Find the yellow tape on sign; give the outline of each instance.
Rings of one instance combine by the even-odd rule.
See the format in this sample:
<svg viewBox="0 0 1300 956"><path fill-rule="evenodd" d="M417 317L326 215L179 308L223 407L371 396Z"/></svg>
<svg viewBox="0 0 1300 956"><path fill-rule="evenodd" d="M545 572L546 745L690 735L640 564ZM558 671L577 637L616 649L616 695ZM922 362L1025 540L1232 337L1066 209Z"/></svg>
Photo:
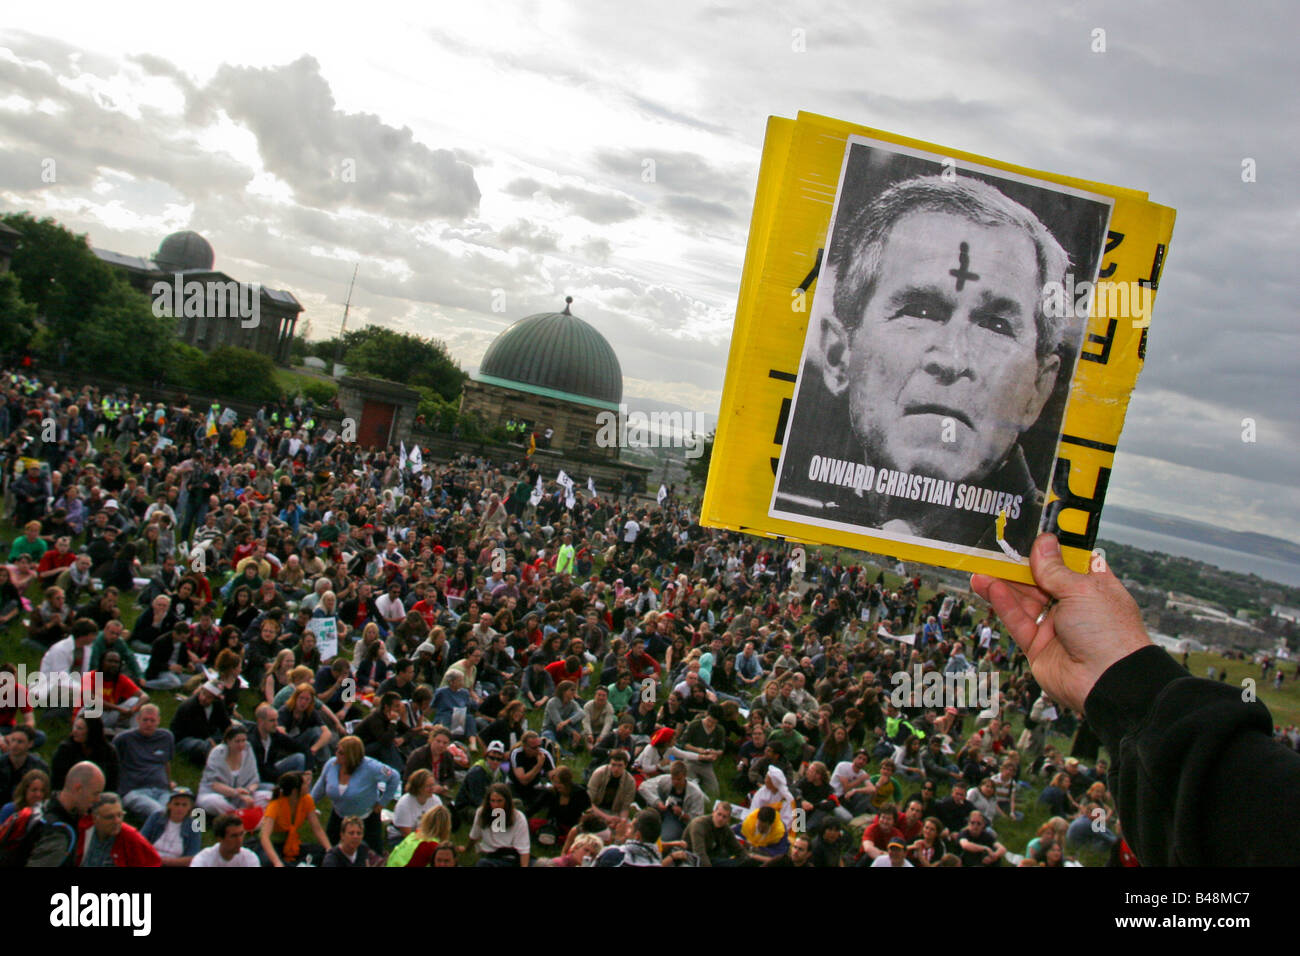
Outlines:
<svg viewBox="0 0 1300 956"><path fill-rule="evenodd" d="M1143 360L1154 299L1172 233L1174 210L1148 202L1145 193L1029 169L814 115L769 120L701 524L865 551L1029 582L1026 554L1040 528L1058 533L1068 565L1082 571L1088 565L1127 404Z"/></svg>

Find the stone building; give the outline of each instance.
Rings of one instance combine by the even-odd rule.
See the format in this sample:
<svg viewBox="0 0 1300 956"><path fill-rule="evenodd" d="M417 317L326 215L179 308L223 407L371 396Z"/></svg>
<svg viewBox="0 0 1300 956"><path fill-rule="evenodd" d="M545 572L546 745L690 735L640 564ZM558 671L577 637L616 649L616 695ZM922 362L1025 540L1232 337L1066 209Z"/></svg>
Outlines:
<svg viewBox="0 0 1300 956"><path fill-rule="evenodd" d="M541 313L523 318L502 332L487 350L477 374L465 383L461 403L462 412L479 414L487 423L525 422L538 437L540 447L592 458L618 459L618 447L600 447L596 440L602 411L619 416L623 390L621 366L609 342L591 325L571 313L568 298L563 312ZM544 437L548 428L552 433L548 442Z"/></svg>
<svg viewBox="0 0 1300 956"><path fill-rule="evenodd" d="M577 476L592 474L600 481L616 480L635 489L643 489L649 469L619 461L620 450L616 443L598 444L602 422L612 422L617 427L603 429L606 435L621 431L623 380L620 362L610 344L594 327L570 311L571 296L562 311L535 314L521 319L502 332L489 347L478 370L463 387L460 411L479 415L490 427L512 421L526 423L525 436L529 431L538 437L539 464L547 459L581 464Z"/></svg>
<svg viewBox="0 0 1300 956"><path fill-rule="evenodd" d="M338 380L339 389L338 398L340 412L344 422L350 421L355 431L354 440L363 448L382 449L404 443L409 445L412 441L411 431L415 421L420 395L416 390L394 382L367 377L346 375Z"/></svg>
<svg viewBox="0 0 1300 956"><path fill-rule="evenodd" d="M158 302L165 298L167 314L177 318L177 339L207 352L222 346L233 346L261 353L281 365L288 365L291 343L302 306L292 293L239 282L223 272L214 269L214 251L206 239L194 231L180 231L167 236L151 259L99 249L92 250L101 260L121 271L132 285Z"/></svg>

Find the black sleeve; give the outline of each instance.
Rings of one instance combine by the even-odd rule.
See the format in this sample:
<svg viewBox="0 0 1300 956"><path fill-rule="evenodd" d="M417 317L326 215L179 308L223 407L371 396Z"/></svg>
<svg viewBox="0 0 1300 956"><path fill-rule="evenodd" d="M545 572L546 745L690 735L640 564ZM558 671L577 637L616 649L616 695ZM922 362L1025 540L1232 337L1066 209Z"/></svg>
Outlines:
<svg viewBox="0 0 1300 956"><path fill-rule="evenodd" d="M175 645L171 633L161 635L152 643L149 661L145 673L145 679L153 680L168 669L172 653Z"/></svg>
<svg viewBox="0 0 1300 956"><path fill-rule="evenodd" d="M1117 799L1123 834L1142 865L1235 866L1295 865L1300 859L1300 804L1293 797L1300 785L1300 755L1273 740L1273 722L1267 707L1259 701L1243 701L1244 690L1239 686L1191 677L1163 648L1154 645L1135 652L1110 667L1090 692L1085 707L1087 717L1115 760L1108 781Z"/></svg>
<svg viewBox="0 0 1300 956"><path fill-rule="evenodd" d="M195 713L196 706L190 703L191 697L181 704L175 712L169 728L177 742L188 737L194 737L207 738L206 732Z"/></svg>

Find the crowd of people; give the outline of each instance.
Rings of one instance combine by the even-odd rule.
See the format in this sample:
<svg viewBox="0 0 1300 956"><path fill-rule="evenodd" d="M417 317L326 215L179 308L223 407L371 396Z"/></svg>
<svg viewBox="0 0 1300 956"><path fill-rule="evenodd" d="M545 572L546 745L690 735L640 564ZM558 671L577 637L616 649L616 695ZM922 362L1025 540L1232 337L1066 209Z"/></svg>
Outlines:
<svg viewBox="0 0 1300 956"><path fill-rule="evenodd" d="M930 866L1069 865L1082 850L1121 859L1125 850L1097 741L1075 714L1046 696L983 602L955 593L924 600L919 576L892 588L875 568L808 557L804 569L777 543L699 527L685 503L620 501L559 486L532 459L496 464L475 457L405 469L397 453L339 442L306 411L267 407L248 419L4 373L0 388L0 449L14 529L0 565L0 647L39 655L44 684L75 699L61 711L23 695L19 666L0 665L19 691L0 713L0 861L89 866ZM896 673L999 676L995 708L895 699ZM1026 844L1003 835L1028 816L1043 823ZM177 784L179 762L195 766L197 787ZM1053 745L1049 731L1075 737L1070 757Z"/></svg>

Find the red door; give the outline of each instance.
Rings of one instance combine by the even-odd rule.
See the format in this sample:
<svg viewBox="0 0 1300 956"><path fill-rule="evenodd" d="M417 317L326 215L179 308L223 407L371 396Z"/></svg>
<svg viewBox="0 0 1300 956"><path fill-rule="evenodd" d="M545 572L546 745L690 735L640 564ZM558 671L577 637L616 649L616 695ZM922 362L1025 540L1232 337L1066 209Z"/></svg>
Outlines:
<svg viewBox="0 0 1300 956"><path fill-rule="evenodd" d="M362 416L357 438L359 445L363 448L374 447L380 449L387 447L396 406L391 404L367 400L364 404Z"/></svg>

